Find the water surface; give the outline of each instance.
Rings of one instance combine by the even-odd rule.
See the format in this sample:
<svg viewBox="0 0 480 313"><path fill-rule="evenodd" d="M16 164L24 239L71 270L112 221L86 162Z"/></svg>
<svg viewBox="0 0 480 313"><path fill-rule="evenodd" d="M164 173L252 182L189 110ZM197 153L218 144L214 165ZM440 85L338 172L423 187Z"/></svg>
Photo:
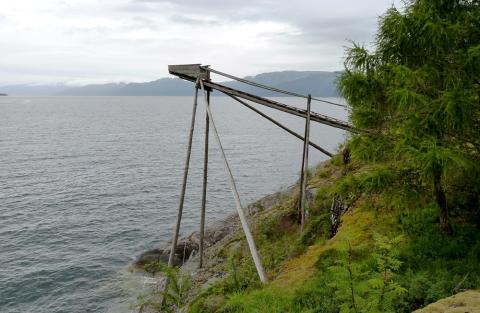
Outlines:
<svg viewBox="0 0 480 313"><path fill-rule="evenodd" d="M176 212L192 106L192 97L53 97L31 98L0 97L0 313L27 312L45 313L68 312L127 312L132 288L125 270L135 257L146 249L165 244L170 239ZM213 97L212 108L222 141L244 204L294 183L300 170L302 142L246 108L225 97ZM204 107L199 105L182 231L187 232L198 229L202 174ZM213 221L235 212L233 200L215 142L211 136L207 220ZM344 132L313 123L311 135L312 140L333 152L343 139ZM303 134L303 119L269 109L258 107ZM345 119L347 113L342 109L314 102L312 110ZM326 159L318 152L311 148L310 159L313 164ZM282 102L305 107L304 101L292 98L278 98Z"/></svg>

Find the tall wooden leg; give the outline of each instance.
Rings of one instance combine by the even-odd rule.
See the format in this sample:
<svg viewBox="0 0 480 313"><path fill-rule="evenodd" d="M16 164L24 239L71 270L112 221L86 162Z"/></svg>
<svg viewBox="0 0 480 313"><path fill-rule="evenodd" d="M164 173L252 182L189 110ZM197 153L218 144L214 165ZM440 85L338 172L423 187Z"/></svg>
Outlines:
<svg viewBox="0 0 480 313"><path fill-rule="evenodd" d="M189 167L192 146L192 142L194 130L197 105L198 92L198 88L199 87L195 86L195 93L194 100L189 137L187 149L187 153L184 166L184 172L181 192L180 197L179 205L177 213L176 225L172 241L170 253L168 263L169 268L172 266L179 234L182 216L186 189Z"/></svg>
<svg viewBox="0 0 480 313"><path fill-rule="evenodd" d="M267 279L256 248L253 237L251 232L244 212L241 203L238 191L229 165L216 128L208 102L207 96L205 91L204 86L202 81L200 81L200 85L203 92L206 106L206 113L208 114L212 128L213 136L217 144L220 151L220 155L223 161L224 166L228 177L228 181L233 194L236 206L237 211L249 248L261 282L264 283L268 280Z"/></svg>
<svg viewBox="0 0 480 313"><path fill-rule="evenodd" d="M209 117L206 113L205 135L204 152L204 161L203 180L202 195L201 210L200 229L199 258L199 268L202 268L203 264L204 243L205 221L206 204L207 186L208 171L209 137ZM207 92L207 101L206 105L210 106L210 92Z"/></svg>
<svg viewBox="0 0 480 313"><path fill-rule="evenodd" d="M305 149L306 141L304 138L304 143L302 151L302 161L300 174L299 187L298 209L298 215L296 216L300 217L301 225L301 230L303 233L303 220L302 216L303 196L303 185L304 177L305 171L304 173L305 161Z"/></svg>
<svg viewBox="0 0 480 313"><path fill-rule="evenodd" d="M300 196L300 203L301 225L301 232L303 233L304 228L305 224L305 212L306 198L306 194L308 167L309 142L310 126L311 96L309 93L307 103L307 112L305 128L305 135L302 165Z"/></svg>

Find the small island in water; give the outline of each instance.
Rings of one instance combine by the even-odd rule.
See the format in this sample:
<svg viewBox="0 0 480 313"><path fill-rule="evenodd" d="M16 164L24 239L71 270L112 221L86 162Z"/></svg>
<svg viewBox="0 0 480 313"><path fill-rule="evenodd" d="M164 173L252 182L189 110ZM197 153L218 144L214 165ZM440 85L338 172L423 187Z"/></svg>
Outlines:
<svg viewBox="0 0 480 313"><path fill-rule="evenodd" d="M0 93L0 96L8 96L8 94L4 93Z"/></svg>

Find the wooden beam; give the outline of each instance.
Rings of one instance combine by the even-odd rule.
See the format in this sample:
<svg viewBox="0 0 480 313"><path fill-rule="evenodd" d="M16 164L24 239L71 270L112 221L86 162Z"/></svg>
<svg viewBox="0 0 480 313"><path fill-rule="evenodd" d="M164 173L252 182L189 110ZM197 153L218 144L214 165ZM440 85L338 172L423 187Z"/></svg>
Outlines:
<svg viewBox="0 0 480 313"><path fill-rule="evenodd" d="M210 72L205 69L206 68L201 67L201 64L184 64L180 65L169 65L168 68L170 74L178 76L186 77L190 78L187 80L196 81L197 79L208 80L210 79Z"/></svg>
<svg viewBox="0 0 480 313"><path fill-rule="evenodd" d="M308 175L308 168L309 144L310 122L311 97L309 93L307 103L307 117L305 123L305 132L302 163L301 175L301 179L300 184L301 184L300 193L300 203L301 225L300 229L301 233L303 233L305 222L305 212L306 198L306 194Z"/></svg>
<svg viewBox="0 0 480 313"><path fill-rule="evenodd" d="M303 137L299 134L293 131L276 120L267 115L261 111L250 105L244 101L232 95L226 94L229 96L240 103L273 123L291 134L301 140L304 141L304 137ZM326 155L330 157L333 157L332 153L331 153L314 143L310 141L309 140L309 145L310 145Z"/></svg>
<svg viewBox="0 0 480 313"><path fill-rule="evenodd" d="M206 205L207 188L208 168L209 146L209 117L207 113L206 116L204 150L204 158L203 181L202 190L201 211L200 228L199 259L199 268L203 267L204 242L205 225ZM210 106L210 92L207 92L207 101L206 105Z"/></svg>
<svg viewBox="0 0 480 313"><path fill-rule="evenodd" d="M306 110L301 109L291 106L269 99L261 97L248 93L227 87L213 82L205 81L204 84L206 86L224 93L235 96L272 108L288 113L304 118L306 118L307 114ZM360 131L348 123L343 121L326 116L315 112L311 112L310 117L311 121L314 121L323 124L353 132L358 132Z"/></svg>

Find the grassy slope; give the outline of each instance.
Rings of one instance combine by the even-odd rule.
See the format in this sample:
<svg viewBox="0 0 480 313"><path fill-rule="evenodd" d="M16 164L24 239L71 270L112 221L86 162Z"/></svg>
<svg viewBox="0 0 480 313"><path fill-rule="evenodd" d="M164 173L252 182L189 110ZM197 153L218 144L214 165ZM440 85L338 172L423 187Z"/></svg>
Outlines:
<svg viewBox="0 0 480 313"><path fill-rule="evenodd" d="M310 207L309 223L303 236L298 231L298 221L295 211L296 197L287 199L273 209L259 215L253 225L254 233L270 282L264 286L259 284L245 241L240 247L228 252L228 260L224 266L229 275L203 292L189 308L190 312L377 312L381 289L379 284L385 276L387 282L381 312L409 312L448 295L459 289L480 287L480 238L477 228L467 222L468 216L455 216L455 234L450 237L441 233L437 222L438 210L432 205L428 195L412 191L394 177L392 167L384 164L373 168L351 165L346 170L337 158L317 170L309 185L317 189ZM380 234L388 239L400 236L401 240L389 248L394 259L402 263L398 268L383 271L379 271L378 258L379 245L374 234ZM329 211L333 194L339 195L349 208L336 235L330 238L330 218ZM348 293L353 289L356 302L353 306ZM353 272L349 279L348 268Z"/></svg>

